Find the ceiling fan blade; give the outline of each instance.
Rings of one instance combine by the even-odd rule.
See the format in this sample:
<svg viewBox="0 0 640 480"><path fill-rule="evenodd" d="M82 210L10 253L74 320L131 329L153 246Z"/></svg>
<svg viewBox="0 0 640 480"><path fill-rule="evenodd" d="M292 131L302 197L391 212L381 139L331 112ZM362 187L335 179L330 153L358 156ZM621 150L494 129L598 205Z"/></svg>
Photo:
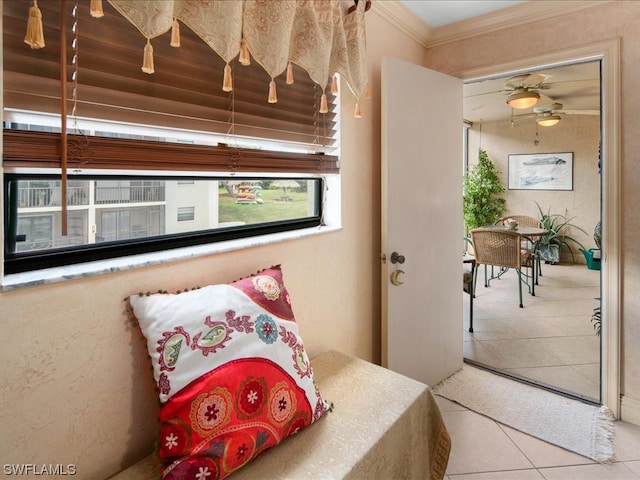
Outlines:
<svg viewBox="0 0 640 480"><path fill-rule="evenodd" d="M554 82L550 82L545 84L546 88L551 88L555 89L564 88L600 88L600 79L586 79L584 80L575 80Z"/></svg>
<svg viewBox="0 0 640 480"><path fill-rule="evenodd" d="M529 113L529 114L514 115L510 119L506 120L503 122L501 122L501 125L509 125L513 126L516 124L528 119L535 118L536 114Z"/></svg>
<svg viewBox="0 0 640 480"><path fill-rule="evenodd" d="M485 91L481 91L477 93L469 93L465 95L465 98L471 98L475 97L492 95L496 95L500 94L501 95L510 91L506 90L502 89L502 90Z"/></svg>
<svg viewBox="0 0 640 480"><path fill-rule="evenodd" d="M562 110L563 104L556 102L549 103L545 103L539 102L533 109L535 113L547 113L556 112Z"/></svg>
<svg viewBox="0 0 640 480"><path fill-rule="evenodd" d="M600 115L600 110L558 110L557 113L569 115Z"/></svg>
<svg viewBox="0 0 640 480"><path fill-rule="evenodd" d="M540 88L540 87L544 82L547 76L543 74L537 73L531 73L527 74L517 75L510 78L505 81L505 87L511 89L525 88L534 89Z"/></svg>
<svg viewBox="0 0 640 480"><path fill-rule="evenodd" d="M522 114L512 115L512 118L515 119L522 119L535 117L538 115L535 113L526 113Z"/></svg>
<svg viewBox="0 0 640 480"><path fill-rule="evenodd" d="M540 99L539 100L534 108L541 106L556 104L555 100L546 95L541 93L540 95Z"/></svg>

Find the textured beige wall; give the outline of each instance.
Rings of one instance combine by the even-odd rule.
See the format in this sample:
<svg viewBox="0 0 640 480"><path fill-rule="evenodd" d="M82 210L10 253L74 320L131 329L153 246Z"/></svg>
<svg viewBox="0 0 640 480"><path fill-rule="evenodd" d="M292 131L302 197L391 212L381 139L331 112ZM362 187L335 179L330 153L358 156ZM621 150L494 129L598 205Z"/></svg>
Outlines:
<svg viewBox="0 0 640 480"><path fill-rule="evenodd" d="M640 288L640 217L637 212L640 199L640 172L638 158L640 147L640 117L637 106L640 101L640 33L640 1L614 1L589 8L575 13L523 26L508 28L491 33L432 48L427 53L424 64L431 68L451 74L515 61L524 58L615 38L621 38L621 65L620 80L622 104L621 109L621 219L622 305L621 309L622 367L621 392L636 408L640 407L640 298L636 293Z"/></svg>
<svg viewBox="0 0 640 480"><path fill-rule="evenodd" d="M157 404L144 345L136 329L129 327L122 300L132 293L161 289L172 291L209 283L230 281L280 262L303 337L311 357L330 348L369 360L380 361L379 271L378 256L380 240L380 113L379 98L380 58L390 54L420 64L425 50L371 11L367 15L368 47L372 76L373 99L362 101L363 119L353 119L354 99L345 91L342 103L342 207L343 229L339 232L164 265L0 293L0 365L0 463L77 464L77 478L95 480L109 476L152 451L155 438Z"/></svg>

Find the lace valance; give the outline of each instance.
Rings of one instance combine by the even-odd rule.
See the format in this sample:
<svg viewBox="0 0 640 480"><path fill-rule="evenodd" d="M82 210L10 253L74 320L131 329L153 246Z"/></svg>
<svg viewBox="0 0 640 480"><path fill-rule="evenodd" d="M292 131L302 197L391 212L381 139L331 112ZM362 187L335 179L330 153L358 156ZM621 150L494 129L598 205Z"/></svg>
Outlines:
<svg viewBox="0 0 640 480"><path fill-rule="evenodd" d="M156 38L171 31L171 46L180 47L179 29L181 24L191 29L218 55L227 63L222 87L226 92L234 89L229 63L238 58L239 63L245 65L254 60L260 64L271 78L268 93L268 102L277 103L274 78L285 73L289 84L294 81L290 64L294 63L307 71L310 77L324 92L331 78L337 72L344 79L357 101L364 96L367 85L366 42L364 13L370 6L370 1L343 0L108 0L122 15L136 27L147 40L143 55L142 70L150 74L154 73L153 46L154 41L169 41ZM44 47L44 39L38 39L37 29L32 26L38 21L37 0L33 0L25 42L36 48ZM91 0L91 14L95 17L104 16L101 0ZM322 99L320 112L326 112L326 98ZM356 103L356 113L358 117L359 107Z"/></svg>

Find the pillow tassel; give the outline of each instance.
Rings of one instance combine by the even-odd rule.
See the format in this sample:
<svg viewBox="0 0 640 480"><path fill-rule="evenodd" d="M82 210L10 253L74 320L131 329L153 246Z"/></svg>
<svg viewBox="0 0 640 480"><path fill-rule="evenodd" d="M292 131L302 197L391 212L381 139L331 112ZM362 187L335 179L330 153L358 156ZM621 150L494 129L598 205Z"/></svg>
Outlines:
<svg viewBox="0 0 640 480"><path fill-rule="evenodd" d="M362 115L360 105L358 101L356 101L354 112L354 117L357 118L362 118Z"/></svg>
<svg viewBox="0 0 640 480"><path fill-rule="evenodd" d="M176 47L176 48L181 46L180 37L180 29L178 20L174 17L172 24L170 46L172 47Z"/></svg>
<svg viewBox="0 0 640 480"><path fill-rule="evenodd" d="M367 82L365 88L364 97L367 99L371 99L371 89L370 82Z"/></svg>
<svg viewBox="0 0 640 480"><path fill-rule="evenodd" d="M337 76L335 73L332 78L331 88L331 92L334 96L335 95L338 93L339 89L338 83Z"/></svg>
<svg viewBox="0 0 640 480"><path fill-rule="evenodd" d="M32 6L30 7L26 34L24 40L32 49L37 49L45 47L42 18L42 13L38 7L37 0L33 0Z"/></svg>
<svg viewBox="0 0 640 480"><path fill-rule="evenodd" d="M102 18L104 15L102 3L102 0L91 0L90 5L90 13L92 17L97 18Z"/></svg>
<svg viewBox="0 0 640 480"><path fill-rule="evenodd" d="M144 48L143 62L142 69L143 73L152 74L156 71L154 69L153 52L153 48L150 42L150 39L147 39L147 43Z"/></svg>
<svg viewBox="0 0 640 480"><path fill-rule="evenodd" d="M233 90L232 75L231 66L227 63L224 69L224 74L222 91L229 92Z"/></svg>
<svg viewBox="0 0 640 480"><path fill-rule="evenodd" d="M290 85L294 83L293 67L291 62L288 62L287 70L286 75L286 84Z"/></svg>
<svg viewBox="0 0 640 480"><path fill-rule="evenodd" d="M272 80L270 81L269 88L268 103L277 103L277 99L276 86L275 82L272 77Z"/></svg>
<svg viewBox="0 0 640 480"><path fill-rule="evenodd" d="M241 46L240 50L239 61L241 65L246 66L250 65L250 57L246 40L243 38L241 41Z"/></svg>
<svg viewBox="0 0 640 480"><path fill-rule="evenodd" d="M319 112L322 113L328 113L328 106L327 97L325 93L323 92L321 99Z"/></svg>

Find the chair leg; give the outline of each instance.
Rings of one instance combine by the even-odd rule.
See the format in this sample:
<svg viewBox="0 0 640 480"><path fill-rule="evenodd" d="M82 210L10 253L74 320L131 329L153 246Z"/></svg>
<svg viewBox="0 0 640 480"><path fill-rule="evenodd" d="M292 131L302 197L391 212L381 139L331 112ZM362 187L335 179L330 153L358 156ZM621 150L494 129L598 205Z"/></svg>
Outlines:
<svg viewBox="0 0 640 480"><path fill-rule="evenodd" d="M522 284L521 269L517 269L518 276L519 296L519 307L522 308L523 308L522 289Z"/></svg>
<svg viewBox="0 0 640 480"><path fill-rule="evenodd" d="M541 263L540 255L538 251L536 252L537 264L537 274L538 276L542 276Z"/></svg>
<svg viewBox="0 0 640 480"><path fill-rule="evenodd" d="M537 272L535 259L533 259L531 263L531 295L535 297L535 286L537 283Z"/></svg>
<svg viewBox="0 0 640 480"><path fill-rule="evenodd" d="M476 294L476 290L477 278L478 268L476 267L473 272L472 278L473 276L472 285L472 295L475 299Z"/></svg>
<svg viewBox="0 0 640 480"><path fill-rule="evenodd" d="M471 286L471 291L469 292L470 300L469 305L470 311L469 315L470 321L468 332L473 333L473 296L474 298L473 291L473 286Z"/></svg>

